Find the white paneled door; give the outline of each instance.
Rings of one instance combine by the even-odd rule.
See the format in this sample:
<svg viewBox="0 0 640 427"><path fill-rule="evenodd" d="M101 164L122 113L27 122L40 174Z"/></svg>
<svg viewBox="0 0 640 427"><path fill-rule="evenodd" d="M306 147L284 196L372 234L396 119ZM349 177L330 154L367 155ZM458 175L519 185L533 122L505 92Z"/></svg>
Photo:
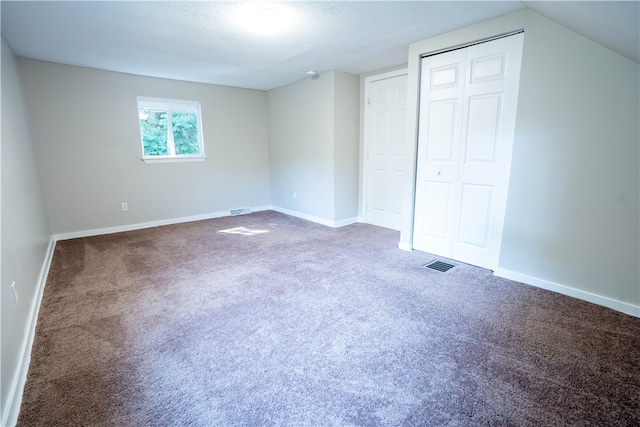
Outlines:
<svg viewBox="0 0 640 427"><path fill-rule="evenodd" d="M518 34L464 48L423 58L420 89L420 108L413 243L415 249L491 269L497 267L502 235L510 169L516 114L523 34Z"/></svg>
<svg viewBox="0 0 640 427"><path fill-rule="evenodd" d="M402 215L402 189L405 185L407 174L407 159L408 145L405 137L407 92L407 76L405 74L371 81L368 85L368 111L365 120L365 146L364 209L366 222L391 229L400 230Z"/></svg>

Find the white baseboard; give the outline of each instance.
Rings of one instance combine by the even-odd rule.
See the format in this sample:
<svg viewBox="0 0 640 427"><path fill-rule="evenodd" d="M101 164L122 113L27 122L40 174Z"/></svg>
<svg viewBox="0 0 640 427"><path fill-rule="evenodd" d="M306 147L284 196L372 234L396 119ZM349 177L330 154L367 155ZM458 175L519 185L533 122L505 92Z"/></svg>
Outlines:
<svg viewBox="0 0 640 427"><path fill-rule="evenodd" d="M109 234L143 229L189 222L211 219L230 216L230 211L222 211L212 213L162 220L111 227L74 232L58 234L54 236L56 240L63 240ZM257 212L271 209L271 206L250 207L252 212Z"/></svg>
<svg viewBox="0 0 640 427"><path fill-rule="evenodd" d="M335 223L334 227L337 228L361 222L358 217L353 217L351 218L333 222Z"/></svg>
<svg viewBox="0 0 640 427"><path fill-rule="evenodd" d="M333 228L337 228L359 222L359 218L357 217L336 221L334 221L303 213L301 212L295 211L280 207L272 206L271 209L278 212L310 221Z"/></svg>
<svg viewBox="0 0 640 427"><path fill-rule="evenodd" d="M27 334L22 342L21 353L15 373L9 390L8 407L3 414L2 426L14 426L17 422L22 400L22 396L26 382L31 356L31 352L34 339L38 315L42 300L44 289L52 260L56 242L54 235L50 239L43 264L37 281L35 297L32 302L28 318L29 322L27 326Z"/></svg>
<svg viewBox="0 0 640 427"><path fill-rule="evenodd" d="M411 244L409 243L400 241L398 244L398 248L402 250L408 251L412 251L413 249Z"/></svg>
<svg viewBox="0 0 640 427"><path fill-rule="evenodd" d="M635 305L623 302L606 297L570 287L509 270L507 269L498 268L493 272L496 276L516 281L548 290L610 308L617 311L637 317L640 317L640 306Z"/></svg>
<svg viewBox="0 0 640 427"><path fill-rule="evenodd" d="M230 216L230 211L222 211L212 213L183 217L119 226L65 233L57 234L54 237L56 241L116 233L176 224L217 218ZM260 206L258 207L251 207L251 212L258 212L268 210L272 210L289 215L321 224L329 227L336 228L356 223L361 222L359 216L338 221L333 221L291 210L283 208L271 206Z"/></svg>

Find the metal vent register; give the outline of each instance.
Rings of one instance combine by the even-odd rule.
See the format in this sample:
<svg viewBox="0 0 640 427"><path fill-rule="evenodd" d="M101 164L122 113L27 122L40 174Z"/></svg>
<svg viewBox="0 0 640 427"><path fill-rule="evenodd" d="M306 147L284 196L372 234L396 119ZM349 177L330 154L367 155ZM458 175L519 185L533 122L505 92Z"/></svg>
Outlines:
<svg viewBox="0 0 640 427"><path fill-rule="evenodd" d="M435 261L425 265L424 267L436 270L441 272L445 272L454 267L454 265L439 261Z"/></svg>
<svg viewBox="0 0 640 427"><path fill-rule="evenodd" d="M230 210L230 214L231 216L235 216L240 215L252 213L250 208L241 208L239 209L234 209Z"/></svg>

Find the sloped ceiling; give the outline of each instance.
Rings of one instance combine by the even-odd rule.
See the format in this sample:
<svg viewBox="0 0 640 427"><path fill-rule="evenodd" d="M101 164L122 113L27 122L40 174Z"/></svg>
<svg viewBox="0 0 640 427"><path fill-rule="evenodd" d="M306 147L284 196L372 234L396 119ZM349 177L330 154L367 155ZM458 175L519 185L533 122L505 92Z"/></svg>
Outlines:
<svg viewBox="0 0 640 427"><path fill-rule="evenodd" d="M279 34L259 35L242 28L234 17L239 8L246 6L247 2L219 1L184 2L126 1L23 2L1 1L1 34L17 56L80 66L149 76L267 90L303 79L307 70L325 71L336 70L359 74L407 63L408 44L479 22L526 8L530 8L591 39L637 62L640 56L639 1L632 2L406 1L302 1L271 2L272 7L286 10L293 18L291 27Z"/></svg>

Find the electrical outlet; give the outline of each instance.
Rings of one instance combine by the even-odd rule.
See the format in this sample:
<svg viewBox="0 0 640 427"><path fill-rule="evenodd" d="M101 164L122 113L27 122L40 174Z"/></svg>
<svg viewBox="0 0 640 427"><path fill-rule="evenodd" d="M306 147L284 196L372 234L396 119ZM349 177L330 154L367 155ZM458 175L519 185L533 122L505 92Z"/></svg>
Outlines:
<svg viewBox="0 0 640 427"><path fill-rule="evenodd" d="M296 199L297 199L297 192L293 192L293 198Z"/></svg>
<svg viewBox="0 0 640 427"><path fill-rule="evenodd" d="M124 212L128 211L128 203L126 202L122 202L121 207L122 212Z"/></svg>
<svg viewBox="0 0 640 427"><path fill-rule="evenodd" d="M13 293L14 301L17 308L19 305L19 298L17 290L15 281L13 281L11 285L11 286Z"/></svg>

